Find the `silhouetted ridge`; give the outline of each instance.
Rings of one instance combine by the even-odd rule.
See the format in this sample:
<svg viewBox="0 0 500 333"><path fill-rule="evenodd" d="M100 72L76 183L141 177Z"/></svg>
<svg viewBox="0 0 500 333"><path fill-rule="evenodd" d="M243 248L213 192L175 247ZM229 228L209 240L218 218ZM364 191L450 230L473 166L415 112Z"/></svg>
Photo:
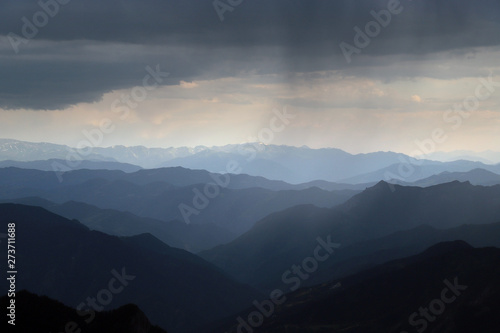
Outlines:
<svg viewBox="0 0 500 333"><path fill-rule="evenodd" d="M61 226L70 227L83 230L89 230L87 227L75 220L69 220L58 215L53 214L44 208L19 204L5 203L7 204L1 204L2 219L14 221L18 220L22 220L34 227L39 227L41 224L45 227L59 227ZM47 214L51 215L50 219L46 218Z"/></svg>
<svg viewBox="0 0 500 333"><path fill-rule="evenodd" d="M89 322L84 322L89 316L81 317L76 310L46 296L39 296L25 290L16 293L16 317L15 326L18 332L63 332L69 323L73 322L77 327L73 332L98 333L166 333L166 331L156 326L152 325L146 316L136 304L128 304L114 310L103 312L96 312L94 319ZM1 307L6 308L10 302L10 298L4 296L0 298ZM2 320L3 332L9 331L12 327L5 328L11 325L6 322L6 320Z"/></svg>

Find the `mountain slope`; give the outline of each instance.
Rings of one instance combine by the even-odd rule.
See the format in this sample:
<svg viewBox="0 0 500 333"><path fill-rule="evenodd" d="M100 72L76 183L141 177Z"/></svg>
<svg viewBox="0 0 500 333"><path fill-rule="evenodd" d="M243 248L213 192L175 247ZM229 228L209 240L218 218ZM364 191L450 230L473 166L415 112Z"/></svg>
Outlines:
<svg viewBox="0 0 500 333"><path fill-rule="evenodd" d="M17 276L17 288L48 296L71 306L76 306L86 302L88 297L97 297L98 310L106 310L130 303L137 304L153 323L165 328L170 332L185 332L216 318L221 318L247 306L258 294L251 289L236 282L205 261L185 251L164 246L160 252L136 243L132 243L116 237L89 230L76 221L71 221L38 207L10 204L0 204L0 222L5 231L8 223L16 222L16 254L17 270L22 273ZM107 298L102 298L101 291L108 289L112 291ZM8 290L5 279L2 285L3 290ZM121 282L121 289L117 281Z"/></svg>
<svg viewBox="0 0 500 333"><path fill-rule="evenodd" d="M258 220L273 212L299 204L314 204L321 207L331 207L344 202L359 191L350 190L327 191L316 188L277 191L261 188L230 189L217 186L215 182L203 183L179 187L164 181L157 181L166 173L183 174L186 179L191 175L211 176L206 172L183 169L153 170L144 170L129 174L119 171L93 170L77 170L64 175L65 181L61 184L51 172L10 168L0 169L0 200L8 200L29 197L41 197L57 203L76 201L96 206L103 209L111 209L129 212L139 216L165 221L179 220L185 223L202 224L213 224L237 235L246 231Z"/></svg>
<svg viewBox="0 0 500 333"><path fill-rule="evenodd" d="M150 218L142 217L126 212L109 209L103 209L83 203L72 201L66 202L62 204L57 204L50 201L34 197L8 200L6 202L23 204L42 207L54 213L70 219L76 219L92 230L100 231L110 235L121 236L131 236L146 233L150 233L165 243L173 247L180 248L195 253L230 241L234 239L235 235L222 228L216 226L210 223L204 224L189 224L179 221L162 221Z"/></svg>
<svg viewBox="0 0 500 333"><path fill-rule="evenodd" d="M319 267L309 279L302 284L306 286L310 286L334 279L339 279L364 269L392 260L414 255L440 242L448 242L456 240L463 240L475 247L483 247L492 246L500 248L500 222L496 223L475 225L462 225L458 227L447 229L437 229L427 225L422 225L409 230L399 231L384 237L369 240L353 244L336 250L335 255Z"/></svg>
<svg viewBox="0 0 500 333"><path fill-rule="evenodd" d="M266 291L283 284L282 276L291 266L301 262L312 254L318 244L318 236L326 242L329 238L332 243L340 243L342 248L364 241L386 236L398 231L408 230L425 224L440 229L456 227L465 224L486 224L500 221L500 186L485 187L456 182L426 188L414 187L405 187L382 182L356 195L343 204L331 209L323 209L312 206L297 206L268 216L255 224L251 230L231 242L200 253L202 257L218 266L239 280Z"/></svg>
<svg viewBox="0 0 500 333"><path fill-rule="evenodd" d="M500 287L498 283L500 276L500 250L496 248L488 248L474 249L462 241L447 243L441 243L416 256L393 261L343 279L340 283L336 280L325 284L287 294L282 305L273 307L272 316L256 327L261 333L300 332L343 332L350 333L373 332L383 332L392 333L422 331L434 333L496 332L500 323ZM233 318L211 332L236 332L238 324L237 318ZM248 315L253 308L239 314L248 323L256 323ZM240 332L244 330L244 324L240 324Z"/></svg>

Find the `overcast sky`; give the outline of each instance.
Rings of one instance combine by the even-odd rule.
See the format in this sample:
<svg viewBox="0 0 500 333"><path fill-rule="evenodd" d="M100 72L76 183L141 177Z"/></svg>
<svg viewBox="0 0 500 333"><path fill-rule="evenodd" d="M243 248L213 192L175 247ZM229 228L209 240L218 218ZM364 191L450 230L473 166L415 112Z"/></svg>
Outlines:
<svg viewBox="0 0 500 333"><path fill-rule="evenodd" d="M42 0L45 10L37 1L1 0L0 8L0 137L76 145L86 139L85 131L95 133L102 123L106 124L99 146L142 145L153 147L216 145L257 141L260 133L269 143L316 147L336 147L354 153L384 150L411 153L420 148L418 142L433 142L436 150L500 150L500 2L496 0L358 0L172 0ZM286 119L285 126L273 122L276 112L285 110L295 118ZM271 139L267 127L276 129Z"/></svg>

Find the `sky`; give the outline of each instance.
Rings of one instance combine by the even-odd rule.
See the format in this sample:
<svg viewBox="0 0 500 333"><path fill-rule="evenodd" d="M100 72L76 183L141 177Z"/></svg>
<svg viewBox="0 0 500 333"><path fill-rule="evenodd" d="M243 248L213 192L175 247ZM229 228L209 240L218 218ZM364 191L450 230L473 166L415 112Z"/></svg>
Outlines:
<svg viewBox="0 0 500 333"><path fill-rule="evenodd" d="M306 145L313 148L334 147L353 153L392 151L415 155L419 152L463 150L500 150L500 2L491 0L215 0L55 0L25 1L1 0L0 8L0 137L37 142L48 142L71 145L173 147L202 145L209 146L260 141L267 144Z"/></svg>

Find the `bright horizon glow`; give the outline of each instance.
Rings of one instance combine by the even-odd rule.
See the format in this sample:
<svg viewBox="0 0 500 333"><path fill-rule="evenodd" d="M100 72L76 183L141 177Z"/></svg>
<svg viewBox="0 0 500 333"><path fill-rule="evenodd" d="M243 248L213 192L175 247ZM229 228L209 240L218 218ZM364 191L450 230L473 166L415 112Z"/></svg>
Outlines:
<svg viewBox="0 0 500 333"><path fill-rule="evenodd" d="M196 147L263 141L258 135L276 127L266 144L319 148L333 147L355 154L387 150L415 156L431 147L432 152L465 150L478 152L500 150L500 39L496 40L498 20L492 20L490 14L500 12L499 6L459 3L451 8L438 3L423 7L415 2L402 5L405 11L393 17L387 27L348 62L339 48L341 42L353 43L354 25L366 22L376 2L354 6L348 1L304 1L318 21L311 26L297 6L290 5L291 15L274 17L274 12L260 25L269 27L265 35L250 22L261 20L258 3L247 4L248 11L239 9L232 17L235 21L220 23L209 3L188 9L173 2L168 5L184 14L197 14L200 26L180 20L176 15L148 20L148 25L137 24L137 35L145 40L129 40L128 26L108 24L109 17L96 10L93 20L111 30L105 39L89 31L73 30L70 17L88 15L71 6L65 7L66 20L52 20L49 29L51 34L31 40L16 55L8 44L0 45L0 55L4 65L0 70L0 120L0 136L34 142L43 141L76 146L86 139L84 133L98 129L104 120L113 126L95 146ZM432 8L442 16L431 31L421 15ZM294 116L285 124L272 124L276 111L285 109ZM35 3L18 7L19 14L39 9ZM137 11L147 10L150 15L157 15L155 8L136 7ZM248 40L235 35L232 29L247 36ZM145 16L129 17L141 23ZM158 10L167 4L157 2ZM461 23L457 31L457 14ZM298 32L297 39L288 38ZM96 9L104 4L96 2ZM58 31L66 31L61 38Z"/></svg>

